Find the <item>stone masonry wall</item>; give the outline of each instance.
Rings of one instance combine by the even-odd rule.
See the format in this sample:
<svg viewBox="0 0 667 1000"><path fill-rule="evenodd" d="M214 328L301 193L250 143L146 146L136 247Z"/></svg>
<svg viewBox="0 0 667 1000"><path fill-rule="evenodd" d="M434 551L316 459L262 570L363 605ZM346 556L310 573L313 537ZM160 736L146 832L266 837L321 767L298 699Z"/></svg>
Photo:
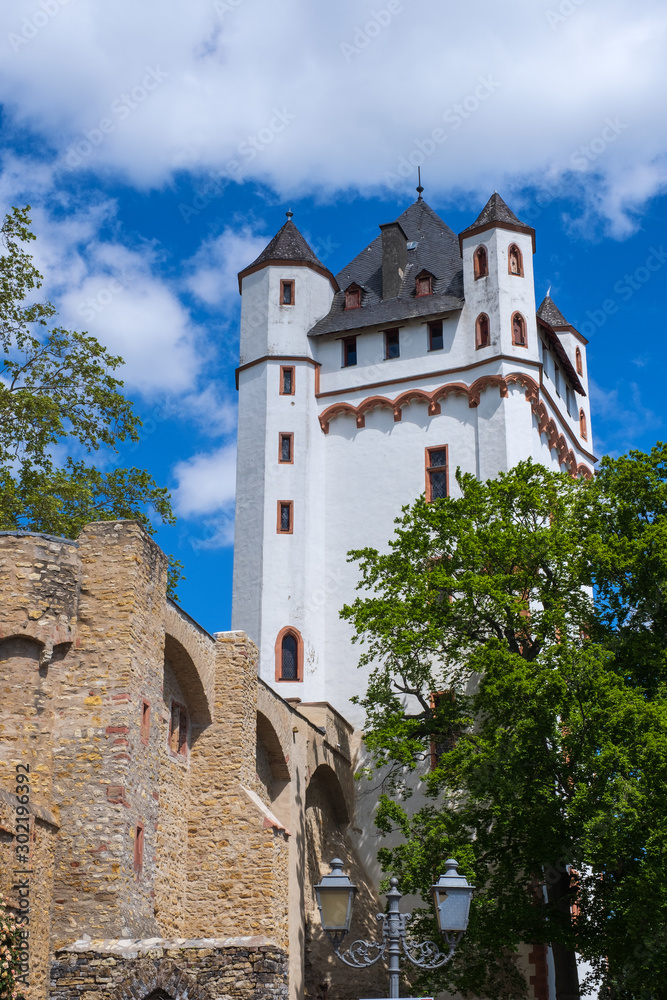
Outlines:
<svg viewBox="0 0 667 1000"><path fill-rule="evenodd" d="M173 1000L217 1000L222 997L232 1000L287 1000L287 960L285 952L268 939L260 936L228 939L190 940L97 941L83 942L56 955L51 974L51 1000L80 1000L83 993L88 1000L140 1000L157 991Z"/></svg>

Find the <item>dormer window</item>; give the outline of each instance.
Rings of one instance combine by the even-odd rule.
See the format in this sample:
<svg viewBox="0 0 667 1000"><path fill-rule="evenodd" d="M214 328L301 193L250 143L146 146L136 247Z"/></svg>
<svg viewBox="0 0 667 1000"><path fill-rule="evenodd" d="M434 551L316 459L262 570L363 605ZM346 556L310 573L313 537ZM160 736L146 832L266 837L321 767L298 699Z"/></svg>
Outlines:
<svg viewBox="0 0 667 1000"><path fill-rule="evenodd" d="M433 276L428 272L424 270L416 277L416 289L415 293L417 297L424 296L428 296L433 294L432 284L433 280Z"/></svg>
<svg viewBox="0 0 667 1000"><path fill-rule="evenodd" d="M475 280L488 275L488 256L486 247L482 245L477 248L474 254L473 262L474 264L474 274Z"/></svg>
<svg viewBox="0 0 667 1000"><path fill-rule="evenodd" d="M523 267L523 258L520 250L516 244L512 244L509 248L508 253L508 269L510 274L521 276L524 274Z"/></svg>
<svg viewBox="0 0 667 1000"><path fill-rule="evenodd" d="M355 309L361 307L361 288L356 284L351 284L345 291L345 309Z"/></svg>

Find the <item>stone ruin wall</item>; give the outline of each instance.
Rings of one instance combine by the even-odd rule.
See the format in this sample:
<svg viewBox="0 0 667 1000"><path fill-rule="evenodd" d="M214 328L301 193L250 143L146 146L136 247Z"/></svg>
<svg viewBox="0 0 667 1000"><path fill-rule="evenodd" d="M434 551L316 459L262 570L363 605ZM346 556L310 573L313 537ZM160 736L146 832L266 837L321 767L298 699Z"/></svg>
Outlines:
<svg viewBox="0 0 667 1000"><path fill-rule="evenodd" d="M374 932L378 901L345 835L355 800L350 745L351 727L329 706L288 704L257 678L257 650L243 633L208 634L166 597L166 557L135 522L103 522L86 527L76 543L37 535L0 535L0 889L15 903L15 775L18 762L30 765L29 811L31 984L27 1000L87 993L107 995L137 969L176 967L210 986L239 961L249 976L234 973L240 992L224 989L231 996L281 996L289 953L289 996L321 996L333 982L340 1000L358 995L357 976L336 963L319 927L311 885L326 872L333 853L352 859L352 875L361 887L357 912L365 933ZM190 749L185 759L171 753L168 742L172 697L188 709ZM121 940L164 942L140 953L113 952ZM134 836L139 822L145 837L142 870L134 871ZM254 940L252 947L210 943L239 938ZM142 732L142 704L150 706L150 731ZM201 964L204 960L218 969L209 975ZM365 973L365 988L372 989L372 975Z"/></svg>

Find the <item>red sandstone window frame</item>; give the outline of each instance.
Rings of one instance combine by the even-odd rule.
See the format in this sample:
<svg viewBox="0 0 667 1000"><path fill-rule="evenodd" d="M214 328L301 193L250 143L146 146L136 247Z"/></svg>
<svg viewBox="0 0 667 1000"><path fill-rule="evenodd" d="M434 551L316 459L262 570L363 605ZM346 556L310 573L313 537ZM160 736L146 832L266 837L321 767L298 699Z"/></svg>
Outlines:
<svg viewBox="0 0 667 1000"><path fill-rule="evenodd" d="M284 395L295 395L295 366L280 366L280 383L279 394ZM288 390L285 389L286 379L286 373L290 372L290 384L291 388Z"/></svg>
<svg viewBox="0 0 667 1000"><path fill-rule="evenodd" d="M150 703L144 698L141 705L141 714L140 737L143 745L148 745L150 737L150 731L151 709Z"/></svg>
<svg viewBox="0 0 667 1000"><path fill-rule="evenodd" d="M394 360L400 358L400 332L399 328L392 328L384 331L385 355L385 360ZM393 354L392 352L392 348L396 348Z"/></svg>
<svg viewBox="0 0 667 1000"><path fill-rule="evenodd" d="M303 681L304 645L300 631L293 626L284 626L277 635L275 646L275 681L281 683L299 683ZM286 678L282 676L283 668L282 652L283 642L287 635L292 635L296 641L296 678Z"/></svg>
<svg viewBox="0 0 667 1000"><path fill-rule="evenodd" d="M277 533L282 534L293 534L294 518L294 505L292 500L277 500ZM283 525L283 508L287 508L289 512L288 519L289 527L284 529Z"/></svg>
<svg viewBox="0 0 667 1000"><path fill-rule="evenodd" d="M294 436L292 432L279 432L278 457L279 464L294 464L294 457L293 444ZM288 442L288 458L283 458L283 446L284 442Z"/></svg>
<svg viewBox="0 0 667 1000"><path fill-rule="evenodd" d="M445 485L446 496L449 496L449 445L441 445L439 446L430 446L425 449L425 489L426 501L430 503L434 501L432 485L433 475L437 473L441 474L444 469L446 478L446 487ZM432 465L431 453L445 451L445 464L436 466Z"/></svg>
<svg viewBox="0 0 667 1000"><path fill-rule="evenodd" d="M523 277L524 273L523 256L521 251L517 244L513 242L508 249L508 272L510 275ZM515 257L517 262L517 270L512 270L512 258Z"/></svg>
<svg viewBox="0 0 667 1000"><path fill-rule="evenodd" d="M362 290L360 286L354 283L345 290L345 310L360 308L361 306L361 298Z"/></svg>
<svg viewBox="0 0 667 1000"><path fill-rule="evenodd" d="M579 412L579 417L580 435L583 440L587 440L587 422L585 413L582 407Z"/></svg>
<svg viewBox="0 0 667 1000"><path fill-rule="evenodd" d="M429 338L429 351L442 350L444 347L444 339L443 320L436 320L438 321L433 321L428 324ZM434 337L440 340L440 344L435 346L434 345Z"/></svg>
<svg viewBox="0 0 667 1000"><path fill-rule="evenodd" d="M583 367L582 356L580 348L576 347L575 357L577 374L583 375Z"/></svg>
<svg viewBox="0 0 667 1000"><path fill-rule="evenodd" d="M168 739L168 746L170 755L175 758L187 758L188 754L188 743L189 715L186 706L172 699L170 717ZM178 725L177 730L178 736L178 740L176 749L174 748L175 720L178 715Z"/></svg>
<svg viewBox="0 0 667 1000"><path fill-rule="evenodd" d="M478 350L484 347L490 346L490 319L486 313L482 313L476 318L475 329L475 349ZM485 322L485 335L483 335L483 328Z"/></svg>
<svg viewBox="0 0 667 1000"><path fill-rule="evenodd" d="M342 363L342 367L352 367L357 365L358 356L357 353L357 339L356 335L351 337L343 338L342 343L343 358ZM349 359L354 355L354 360Z"/></svg>
<svg viewBox="0 0 667 1000"><path fill-rule="evenodd" d="M145 831L143 822L138 822L135 828L134 837L133 869L136 874L141 874L143 867L144 843Z"/></svg>
<svg viewBox="0 0 667 1000"><path fill-rule="evenodd" d="M474 279L477 280L488 275L488 252L485 244L481 244L474 252L473 257Z"/></svg>
<svg viewBox="0 0 667 1000"><path fill-rule="evenodd" d="M280 305L290 307L295 304L295 279L281 279L280 284ZM289 288L289 301L285 301L286 292Z"/></svg>
<svg viewBox="0 0 667 1000"><path fill-rule="evenodd" d="M528 347L527 328L526 320L522 314L518 311L512 314L511 322L512 338L512 342L513 346L520 346L526 348ZM515 320L519 320L522 331L522 340L518 340L515 333Z"/></svg>
<svg viewBox="0 0 667 1000"><path fill-rule="evenodd" d="M421 297L433 295L433 275L429 272L424 270L416 276L415 283L415 297Z"/></svg>

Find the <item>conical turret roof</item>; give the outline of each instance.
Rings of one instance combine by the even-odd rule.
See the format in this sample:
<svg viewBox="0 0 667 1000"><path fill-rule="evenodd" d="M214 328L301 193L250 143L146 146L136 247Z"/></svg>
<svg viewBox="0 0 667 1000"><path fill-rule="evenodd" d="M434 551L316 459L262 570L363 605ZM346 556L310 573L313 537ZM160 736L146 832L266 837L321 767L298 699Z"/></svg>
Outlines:
<svg viewBox="0 0 667 1000"><path fill-rule="evenodd" d="M287 263L309 267L317 271L330 279L335 290L339 289L332 274L320 261L292 220L290 211L286 222L254 261L238 273L239 291L243 277L266 266Z"/></svg>
<svg viewBox="0 0 667 1000"><path fill-rule="evenodd" d="M524 232L532 236L534 252L535 248L535 232L533 228L520 221L497 192L494 192L473 224L462 231L459 236L460 245L465 237L475 232L482 231L497 227L519 232Z"/></svg>
<svg viewBox="0 0 667 1000"><path fill-rule="evenodd" d="M537 317L545 322L555 329L563 327L569 327L570 325L548 294L541 304L537 312Z"/></svg>

